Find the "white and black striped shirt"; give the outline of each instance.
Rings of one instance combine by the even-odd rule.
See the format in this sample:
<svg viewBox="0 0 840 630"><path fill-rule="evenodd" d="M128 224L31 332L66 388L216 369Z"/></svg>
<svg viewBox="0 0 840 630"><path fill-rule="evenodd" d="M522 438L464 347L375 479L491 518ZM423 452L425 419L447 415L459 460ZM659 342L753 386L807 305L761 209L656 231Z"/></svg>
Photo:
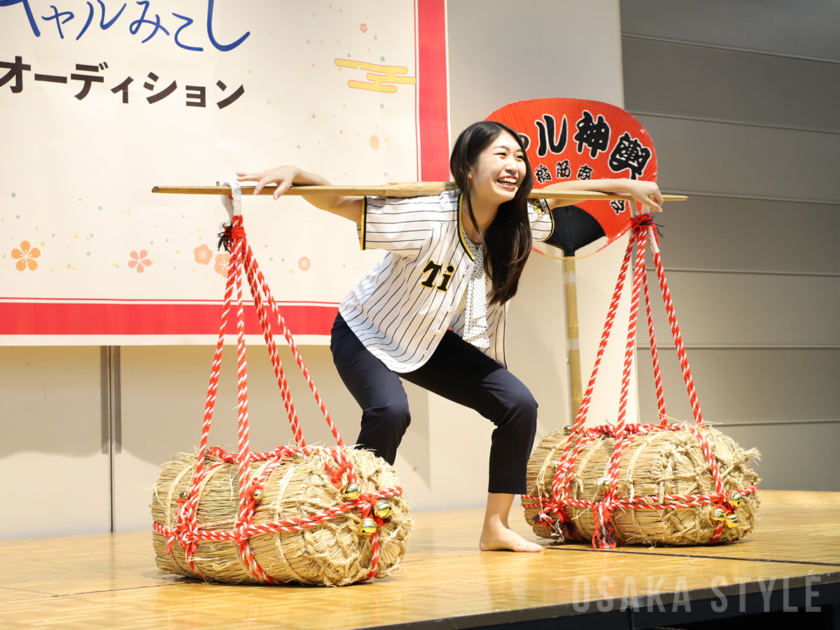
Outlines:
<svg viewBox="0 0 840 630"><path fill-rule="evenodd" d="M365 197L362 221L359 232L362 249L383 249L389 252L356 286L340 305L340 314L367 349L394 372L410 372L422 366L435 350L444 332L451 327L456 334L463 336L463 313L458 311L473 268L473 258L467 246L462 225L460 191L455 190L431 197L403 198ZM502 365L506 367L504 342L506 307L499 304L488 305L487 318L489 329L490 347L482 351ZM534 240L543 241L551 237L554 227L551 213L543 200L529 202L529 217Z"/></svg>

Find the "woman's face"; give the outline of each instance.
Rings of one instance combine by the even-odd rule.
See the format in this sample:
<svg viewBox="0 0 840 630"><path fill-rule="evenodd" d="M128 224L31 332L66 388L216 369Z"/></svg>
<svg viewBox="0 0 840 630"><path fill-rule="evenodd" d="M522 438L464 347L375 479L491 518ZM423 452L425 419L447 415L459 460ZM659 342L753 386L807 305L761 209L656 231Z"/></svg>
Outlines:
<svg viewBox="0 0 840 630"><path fill-rule="evenodd" d="M475 198L485 202L502 204L513 199L526 174L526 165L524 153L516 139L511 136L507 131L502 131L478 156L475 163L468 168L467 176L471 192Z"/></svg>

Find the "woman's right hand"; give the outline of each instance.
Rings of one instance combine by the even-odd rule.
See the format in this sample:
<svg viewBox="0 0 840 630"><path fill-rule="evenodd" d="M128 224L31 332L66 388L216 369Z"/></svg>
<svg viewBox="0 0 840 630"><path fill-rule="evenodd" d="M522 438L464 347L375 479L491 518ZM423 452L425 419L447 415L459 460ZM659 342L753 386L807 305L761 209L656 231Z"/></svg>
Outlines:
<svg viewBox="0 0 840 630"><path fill-rule="evenodd" d="M303 173L302 169L294 166L282 166L277 168L264 171L257 173L251 173L237 172L237 180L241 182L248 181L253 181L257 182L253 195L258 195L263 188L270 184L276 184L277 186L273 194L275 200L288 191L291 186L295 183L295 178Z"/></svg>
<svg viewBox="0 0 840 630"><path fill-rule="evenodd" d="M293 184L309 186L331 186L330 182L320 175L307 172L297 167L287 165L257 173L251 173L237 172L237 180L241 182L248 181L257 182L254 192L255 196L269 184L277 184L272 196L275 200L286 193ZM314 194L312 195L301 195L303 199L316 207L353 221L357 226L361 224L364 204L363 197L354 197L329 194Z"/></svg>

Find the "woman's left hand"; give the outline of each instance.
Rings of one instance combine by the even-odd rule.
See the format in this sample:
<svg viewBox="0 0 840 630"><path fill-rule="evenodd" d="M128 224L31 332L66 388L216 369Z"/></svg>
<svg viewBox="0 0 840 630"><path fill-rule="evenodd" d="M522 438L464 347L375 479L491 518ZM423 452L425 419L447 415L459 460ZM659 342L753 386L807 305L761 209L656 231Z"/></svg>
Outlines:
<svg viewBox="0 0 840 630"><path fill-rule="evenodd" d="M649 181L627 180L625 191L632 196L634 200L649 208L653 212L662 212L663 197L656 182ZM638 213L636 210L636 204L631 204L631 215L635 217Z"/></svg>

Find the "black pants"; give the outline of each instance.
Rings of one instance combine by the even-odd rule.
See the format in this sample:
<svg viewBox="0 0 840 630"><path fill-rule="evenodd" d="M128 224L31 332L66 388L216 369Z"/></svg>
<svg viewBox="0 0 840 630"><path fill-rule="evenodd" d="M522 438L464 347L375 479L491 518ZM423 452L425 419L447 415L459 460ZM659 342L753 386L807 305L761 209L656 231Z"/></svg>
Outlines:
<svg viewBox="0 0 840 630"><path fill-rule="evenodd" d="M357 441L359 446L371 450L393 465L397 449L410 422L408 402L401 378L450 400L473 409L496 425L492 435L489 472L489 493L526 494L526 470L536 431L537 404L527 387L506 369L451 331L446 332L431 358L415 371L398 374L390 370L367 350L339 314L332 329L331 345L334 361L341 378L363 410L361 431Z"/></svg>

